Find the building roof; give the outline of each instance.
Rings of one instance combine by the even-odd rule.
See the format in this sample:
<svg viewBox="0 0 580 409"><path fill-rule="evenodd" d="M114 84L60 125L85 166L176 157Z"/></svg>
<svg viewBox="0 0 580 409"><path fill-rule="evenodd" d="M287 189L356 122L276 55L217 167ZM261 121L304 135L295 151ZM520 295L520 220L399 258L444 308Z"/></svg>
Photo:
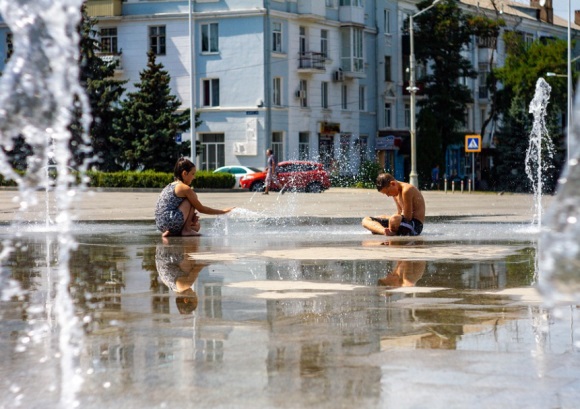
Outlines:
<svg viewBox="0 0 580 409"><path fill-rule="evenodd" d="M531 6L529 0L460 0L464 4L472 7L485 9L488 10L494 10L496 9L505 14L520 17L532 21L537 21L536 12L540 7ZM553 17L553 25L564 28L568 28L568 20L554 14ZM574 23L573 17L571 23L571 28L575 30L580 30L580 26Z"/></svg>

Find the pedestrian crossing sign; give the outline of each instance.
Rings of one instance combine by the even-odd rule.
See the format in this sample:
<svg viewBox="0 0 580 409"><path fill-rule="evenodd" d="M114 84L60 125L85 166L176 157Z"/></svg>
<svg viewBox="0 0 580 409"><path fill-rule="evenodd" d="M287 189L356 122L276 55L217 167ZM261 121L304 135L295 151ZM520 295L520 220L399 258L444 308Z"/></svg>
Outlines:
<svg viewBox="0 0 580 409"><path fill-rule="evenodd" d="M465 135L465 152L468 153L477 152L481 152L481 135Z"/></svg>

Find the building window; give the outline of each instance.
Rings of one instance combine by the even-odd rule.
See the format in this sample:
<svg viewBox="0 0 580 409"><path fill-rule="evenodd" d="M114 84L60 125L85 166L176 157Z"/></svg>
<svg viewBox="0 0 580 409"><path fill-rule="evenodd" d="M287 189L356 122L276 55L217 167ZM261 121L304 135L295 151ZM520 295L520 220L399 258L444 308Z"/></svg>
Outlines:
<svg viewBox="0 0 580 409"><path fill-rule="evenodd" d="M341 90L341 107L343 110L347 110L348 108L348 97L347 93L348 89L346 85L342 85Z"/></svg>
<svg viewBox="0 0 580 409"><path fill-rule="evenodd" d="M405 104L404 107L404 125L406 128L410 128L410 118L411 120L410 106L409 104Z"/></svg>
<svg viewBox="0 0 580 409"><path fill-rule="evenodd" d="M272 132L272 144L271 148L278 161L282 161L284 157L283 146L283 133L281 132Z"/></svg>
<svg viewBox="0 0 580 409"><path fill-rule="evenodd" d="M165 26L149 26L149 32L150 50L156 55L166 55L166 30Z"/></svg>
<svg viewBox="0 0 580 409"><path fill-rule="evenodd" d="M308 106L308 105L307 80L300 80L299 96L300 102L300 107L304 108Z"/></svg>
<svg viewBox="0 0 580 409"><path fill-rule="evenodd" d="M299 29L299 51L300 55L302 55L307 52L307 42L306 29L304 26L300 26Z"/></svg>
<svg viewBox="0 0 580 409"><path fill-rule="evenodd" d="M340 0L340 6L348 6L363 7L363 0Z"/></svg>
<svg viewBox="0 0 580 409"><path fill-rule="evenodd" d="M326 6L327 8L331 8L335 7L335 0L326 0Z"/></svg>
<svg viewBox="0 0 580 409"><path fill-rule="evenodd" d="M208 107L219 106L220 102L219 79L204 79L202 83L203 97L203 106Z"/></svg>
<svg viewBox="0 0 580 409"><path fill-rule="evenodd" d="M483 63L479 65L478 79L479 81L479 91L478 89L479 98L487 98L488 96L487 82L489 73L489 64Z"/></svg>
<svg viewBox="0 0 580 409"><path fill-rule="evenodd" d="M341 30L342 52L341 68L345 71L358 72L362 72L364 69L363 43L364 33L362 29L357 27L346 27Z"/></svg>
<svg viewBox="0 0 580 409"><path fill-rule="evenodd" d="M320 51L323 57L327 58L328 56L328 30L321 30L321 36Z"/></svg>
<svg viewBox="0 0 580 409"><path fill-rule="evenodd" d="M213 170L225 165L225 138L224 134L201 134L200 137L203 152L201 156L202 161L201 168L203 170Z"/></svg>
<svg viewBox="0 0 580 409"><path fill-rule="evenodd" d="M310 136L308 132L300 132L299 135L299 160L309 160L309 140Z"/></svg>
<svg viewBox="0 0 580 409"><path fill-rule="evenodd" d="M279 22L273 22L272 25L272 50L273 52L282 53L282 24Z"/></svg>
<svg viewBox="0 0 580 409"><path fill-rule="evenodd" d="M277 106L281 106L281 84L282 80L280 77L277 77L273 78L273 105Z"/></svg>
<svg viewBox="0 0 580 409"><path fill-rule="evenodd" d="M359 86L359 110L361 111L365 111L366 109L366 90L365 86Z"/></svg>
<svg viewBox="0 0 580 409"><path fill-rule="evenodd" d="M385 81L388 82L392 81L392 77L391 60L391 56L385 56L384 59L384 69Z"/></svg>
<svg viewBox="0 0 580 409"><path fill-rule="evenodd" d="M201 51L205 53L214 53L219 51L219 36L218 23L212 23L208 24L201 24Z"/></svg>
<svg viewBox="0 0 580 409"><path fill-rule="evenodd" d="M117 28L104 28L100 30L100 42L101 48L100 52L108 54L118 54L118 47Z"/></svg>
<svg viewBox="0 0 580 409"><path fill-rule="evenodd" d="M391 128L392 126L392 104L390 103L385 103L384 108L384 128Z"/></svg>
<svg viewBox="0 0 580 409"><path fill-rule="evenodd" d="M10 32L9 31L6 35L6 57L5 61L8 61L12 55L13 53L13 34Z"/></svg>
<svg viewBox="0 0 580 409"><path fill-rule="evenodd" d="M329 105L328 104L328 82L322 82L321 85L321 107L325 109L328 109Z"/></svg>
<svg viewBox="0 0 580 409"><path fill-rule="evenodd" d="M391 14L389 9L385 9L384 12L384 33L386 34L390 34L391 32L391 23L390 25Z"/></svg>

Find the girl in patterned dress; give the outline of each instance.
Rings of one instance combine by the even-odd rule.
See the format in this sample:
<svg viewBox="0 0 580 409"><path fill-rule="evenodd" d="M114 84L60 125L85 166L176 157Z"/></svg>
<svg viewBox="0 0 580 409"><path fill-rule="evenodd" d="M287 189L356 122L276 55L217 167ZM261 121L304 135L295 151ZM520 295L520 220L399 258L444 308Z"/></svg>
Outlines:
<svg viewBox="0 0 580 409"><path fill-rule="evenodd" d="M226 214L235 208L233 207L227 208L222 210L210 208L202 204L199 200L196 194L190 186L195 177L196 169L194 164L189 160L185 158L179 158L174 169L174 175L175 181L166 186L161 193L158 199L155 212L155 217L157 228L162 232L162 236L165 237L172 235L191 236L199 235L200 223L196 212L213 215Z"/></svg>

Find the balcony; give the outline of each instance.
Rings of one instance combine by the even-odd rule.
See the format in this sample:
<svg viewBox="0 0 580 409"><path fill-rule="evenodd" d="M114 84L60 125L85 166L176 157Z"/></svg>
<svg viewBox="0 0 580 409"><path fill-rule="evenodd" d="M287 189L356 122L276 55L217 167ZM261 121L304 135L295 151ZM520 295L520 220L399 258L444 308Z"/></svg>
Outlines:
<svg viewBox="0 0 580 409"><path fill-rule="evenodd" d="M365 12L363 7L353 6L339 6L339 19L341 23L355 24L364 26L365 22Z"/></svg>
<svg viewBox="0 0 580 409"><path fill-rule="evenodd" d="M115 69L115 73L119 73L123 72L123 70L121 54L103 53L99 53L98 56L105 62L117 62L118 64Z"/></svg>
<svg viewBox="0 0 580 409"><path fill-rule="evenodd" d="M86 2L87 8L87 12L88 16L93 17L99 17L122 16L122 0L89 0Z"/></svg>
<svg viewBox="0 0 580 409"><path fill-rule="evenodd" d="M318 72L325 71L325 64L326 58L323 53L317 52L305 52L300 54L299 55L299 67L298 65L299 72L305 73L306 72Z"/></svg>
<svg viewBox="0 0 580 409"><path fill-rule="evenodd" d="M325 18L326 14L326 9L325 2L323 1L302 0L298 0L298 13L302 19L306 19L317 20Z"/></svg>

